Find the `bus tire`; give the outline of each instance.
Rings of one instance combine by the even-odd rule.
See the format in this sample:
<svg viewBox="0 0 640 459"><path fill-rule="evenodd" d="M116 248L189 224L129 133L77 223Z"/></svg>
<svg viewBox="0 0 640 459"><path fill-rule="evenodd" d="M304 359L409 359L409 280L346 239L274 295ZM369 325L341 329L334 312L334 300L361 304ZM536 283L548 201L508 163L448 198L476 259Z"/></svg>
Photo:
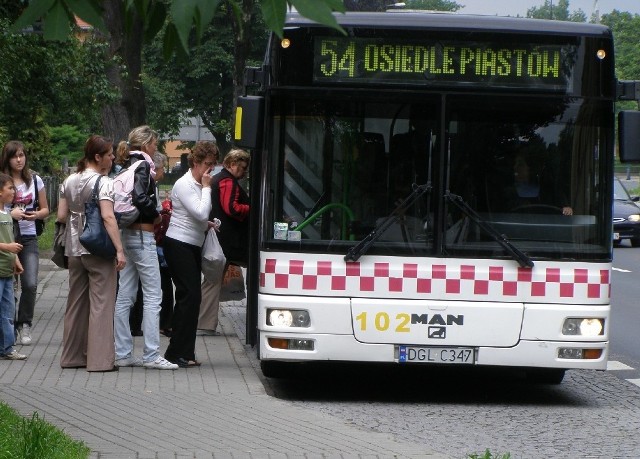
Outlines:
<svg viewBox="0 0 640 459"><path fill-rule="evenodd" d="M634 247L640 247L640 238L632 238L631 240L630 238L631 246Z"/></svg>
<svg viewBox="0 0 640 459"><path fill-rule="evenodd" d="M537 384L545 384L556 385L560 384L563 380L566 371L565 369L545 368L531 368L527 370L527 380L532 383Z"/></svg>
<svg viewBox="0 0 640 459"><path fill-rule="evenodd" d="M289 377L291 369L291 364L285 362L277 361L270 361L260 360L260 367L262 372L265 377L279 379Z"/></svg>

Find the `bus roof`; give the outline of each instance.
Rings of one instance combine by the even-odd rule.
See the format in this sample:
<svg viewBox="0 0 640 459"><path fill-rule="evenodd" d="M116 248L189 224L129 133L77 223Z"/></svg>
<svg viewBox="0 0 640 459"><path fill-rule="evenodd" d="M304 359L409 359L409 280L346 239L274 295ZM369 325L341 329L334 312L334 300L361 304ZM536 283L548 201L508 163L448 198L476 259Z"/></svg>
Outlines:
<svg viewBox="0 0 640 459"><path fill-rule="evenodd" d="M344 14L338 13L334 14L339 24L345 28L359 27L382 28L424 29L436 30L485 31L515 33L530 33L554 35L570 35L611 37L611 30L604 25L564 21L546 20L512 17L476 15L466 15L454 13L442 13L413 10L409 11L394 10L387 12L348 12ZM287 15L285 27L291 27L315 25L319 27L323 26L303 17L296 12L292 12Z"/></svg>

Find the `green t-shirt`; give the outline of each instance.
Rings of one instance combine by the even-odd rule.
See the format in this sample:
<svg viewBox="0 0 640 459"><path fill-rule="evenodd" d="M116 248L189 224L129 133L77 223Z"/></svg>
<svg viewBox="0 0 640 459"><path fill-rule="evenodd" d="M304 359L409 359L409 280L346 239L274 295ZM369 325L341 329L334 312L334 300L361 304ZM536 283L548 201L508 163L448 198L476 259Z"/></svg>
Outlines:
<svg viewBox="0 0 640 459"><path fill-rule="evenodd" d="M10 243L14 242L13 229L13 220L10 214L1 209L0 212L0 243ZM15 263L15 254L5 250L0 250L0 277L9 277L13 276Z"/></svg>

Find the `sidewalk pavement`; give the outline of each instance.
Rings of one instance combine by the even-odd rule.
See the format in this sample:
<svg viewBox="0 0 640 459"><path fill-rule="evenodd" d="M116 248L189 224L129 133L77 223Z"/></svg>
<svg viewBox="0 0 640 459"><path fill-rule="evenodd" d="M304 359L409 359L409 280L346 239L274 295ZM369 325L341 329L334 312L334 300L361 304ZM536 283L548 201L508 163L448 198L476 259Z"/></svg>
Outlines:
<svg viewBox="0 0 640 459"><path fill-rule="evenodd" d="M74 439L81 440L92 450L91 458L127 459L162 458L392 458L442 458L446 457L426 450L423 445L396 442L391 435L359 429L342 420L268 396L255 356L255 350L244 344L244 305L240 302L229 302L222 305L220 318L223 335L197 337L196 353L202 367L172 371L122 367L119 372L89 373L82 369L61 369L59 365L64 313L68 288L68 272L58 268L47 259L42 258L33 333L34 343L30 346L16 346L17 350L28 355L27 361L0 361L0 399L28 418L35 410L47 421L62 429ZM136 355L141 355L142 338L135 337ZM169 340L162 336L161 351L165 350Z"/></svg>

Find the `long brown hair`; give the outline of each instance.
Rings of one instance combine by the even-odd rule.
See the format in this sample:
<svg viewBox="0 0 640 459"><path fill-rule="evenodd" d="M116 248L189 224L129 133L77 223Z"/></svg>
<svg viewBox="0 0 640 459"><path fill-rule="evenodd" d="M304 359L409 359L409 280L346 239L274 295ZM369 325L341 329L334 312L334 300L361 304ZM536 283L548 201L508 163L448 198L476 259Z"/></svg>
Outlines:
<svg viewBox="0 0 640 459"><path fill-rule="evenodd" d="M31 184L32 178L32 172L29 167L28 161L28 157L25 151L24 145L22 142L15 140L11 140L4 145L0 162L0 169L11 177L12 173L10 163L10 159L16 156L19 151L22 150L25 156L25 166L20 172L20 176L27 186L28 188Z"/></svg>

